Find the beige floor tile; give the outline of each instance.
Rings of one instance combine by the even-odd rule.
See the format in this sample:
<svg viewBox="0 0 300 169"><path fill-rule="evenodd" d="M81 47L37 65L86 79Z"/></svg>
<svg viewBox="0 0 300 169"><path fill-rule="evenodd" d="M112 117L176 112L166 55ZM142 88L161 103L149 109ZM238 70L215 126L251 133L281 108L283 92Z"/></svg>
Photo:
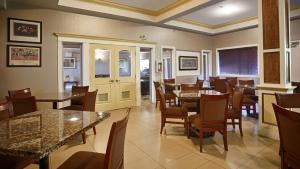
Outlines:
<svg viewBox="0 0 300 169"><path fill-rule="evenodd" d="M202 157L199 155L192 153L176 160L173 160L167 163L166 162L165 168L168 169L195 169L200 166L209 161L206 159Z"/></svg>
<svg viewBox="0 0 300 169"><path fill-rule="evenodd" d="M215 137L211 137L204 140L203 153L199 153L199 142L198 138L187 139L182 125L167 124L163 134L159 134L160 128L160 111L154 105L147 102L143 102L141 107L136 107L132 109L127 128L125 146L124 150L125 156L124 160L125 169L209 169L248 169L257 168L276 169L280 167L280 159L278 155L279 142L258 136L258 120L246 116L243 121L243 127L244 137L241 137L237 125L234 131L232 126L228 126L228 138L229 152L224 151L222 135L216 133ZM121 119L124 115L124 110L111 111L111 117L96 126L97 135L93 134L92 130L87 131L87 144L83 145L81 142L81 137L78 137L74 140L61 148L50 155L50 164L52 169L56 168L70 156L78 151L93 151L105 153L108 139L111 126L113 122ZM25 169L37 169L39 165L31 165Z"/></svg>

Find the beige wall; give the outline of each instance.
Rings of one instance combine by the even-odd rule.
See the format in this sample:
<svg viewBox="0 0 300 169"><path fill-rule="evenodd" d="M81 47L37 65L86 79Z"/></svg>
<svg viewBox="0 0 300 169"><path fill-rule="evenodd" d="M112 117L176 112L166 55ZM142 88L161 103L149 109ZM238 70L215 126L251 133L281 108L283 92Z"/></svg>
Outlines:
<svg viewBox="0 0 300 169"><path fill-rule="evenodd" d="M0 36L0 55L1 56L0 63L0 96L6 95L8 89L17 89L27 87L32 88L33 92L39 92L46 90L50 92L57 91L57 38L52 34L56 32L79 34L96 36L100 36L138 40L140 35L145 35L148 41L157 42L158 46L163 45L174 46L179 49L198 51L205 49L212 49L212 40L210 36L203 35L192 33L157 27L102 18L76 14L51 10L37 9L29 9L27 10L14 10L0 11L0 25L1 29ZM6 67L6 45L11 43L7 43L7 17L12 17L25 19L42 21L43 25L42 61L42 68L12 68ZM160 51L160 47L156 49Z"/></svg>
<svg viewBox="0 0 300 169"><path fill-rule="evenodd" d="M259 32L258 28L251 28L253 29L248 29L235 32L217 35L212 37L213 41L213 67L214 73L215 75L216 65L216 50L217 48L221 48L237 46L246 45L259 44ZM291 22L291 39L294 40L300 40L300 19Z"/></svg>

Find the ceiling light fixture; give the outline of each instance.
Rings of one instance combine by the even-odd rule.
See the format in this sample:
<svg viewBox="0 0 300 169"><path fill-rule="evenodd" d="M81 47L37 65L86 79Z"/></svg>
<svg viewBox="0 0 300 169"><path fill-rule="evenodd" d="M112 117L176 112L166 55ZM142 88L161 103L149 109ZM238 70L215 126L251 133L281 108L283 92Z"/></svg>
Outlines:
<svg viewBox="0 0 300 169"><path fill-rule="evenodd" d="M222 5L218 6L219 7L215 9L217 10L215 11L218 16L225 16L223 15L227 16L235 14L241 11L243 9L240 6L232 4L228 5L224 5L224 6Z"/></svg>

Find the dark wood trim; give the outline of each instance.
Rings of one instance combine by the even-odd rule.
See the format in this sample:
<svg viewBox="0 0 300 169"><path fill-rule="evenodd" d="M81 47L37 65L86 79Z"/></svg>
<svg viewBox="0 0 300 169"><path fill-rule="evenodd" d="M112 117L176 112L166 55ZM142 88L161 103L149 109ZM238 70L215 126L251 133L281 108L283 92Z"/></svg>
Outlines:
<svg viewBox="0 0 300 169"><path fill-rule="evenodd" d="M264 74L264 81L265 83L276 84L280 84L280 52L271 52L269 53L264 53L263 56Z"/></svg>

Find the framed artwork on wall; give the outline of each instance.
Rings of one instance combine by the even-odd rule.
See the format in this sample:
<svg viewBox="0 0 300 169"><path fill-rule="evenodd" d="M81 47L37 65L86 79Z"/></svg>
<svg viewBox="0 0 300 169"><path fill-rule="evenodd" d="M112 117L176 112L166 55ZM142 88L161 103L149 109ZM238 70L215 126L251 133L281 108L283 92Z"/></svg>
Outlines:
<svg viewBox="0 0 300 169"><path fill-rule="evenodd" d="M196 56L179 56L179 70L198 70L198 57Z"/></svg>
<svg viewBox="0 0 300 169"><path fill-rule="evenodd" d="M31 46L10 45L9 45L7 45L7 66L10 67L41 67L41 47Z"/></svg>
<svg viewBox="0 0 300 169"><path fill-rule="evenodd" d="M12 18L8 18L8 42L13 42L32 43L42 43L42 22L38 21L27 20Z"/></svg>
<svg viewBox="0 0 300 169"><path fill-rule="evenodd" d="M67 69L76 69L76 58L74 57L67 57L69 58L64 58L64 62L63 65L64 63L64 68Z"/></svg>

